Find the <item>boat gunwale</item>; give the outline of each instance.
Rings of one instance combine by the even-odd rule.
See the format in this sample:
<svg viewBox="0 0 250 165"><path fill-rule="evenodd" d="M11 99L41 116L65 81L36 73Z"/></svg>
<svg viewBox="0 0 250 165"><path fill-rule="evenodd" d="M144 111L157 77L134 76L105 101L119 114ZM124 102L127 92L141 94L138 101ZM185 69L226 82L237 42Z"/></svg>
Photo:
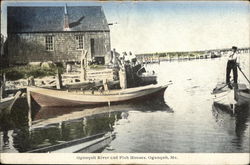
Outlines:
<svg viewBox="0 0 250 165"><path fill-rule="evenodd" d="M157 93L164 90L169 86L167 85L164 86L160 85L150 85L146 86L143 86L136 90L134 89L133 88L132 92L130 88L131 93L126 93L111 95L104 94L102 95L89 95L78 93L72 93L64 91L56 90L54 91L58 91L53 93L54 90L47 90L45 88L43 93L43 88L33 88L27 89L28 95L31 95L36 102L42 107L53 107L68 106L66 105L59 105L60 103L58 102L64 102L65 104L69 104L72 106L92 105L91 104L97 105L109 103L115 103L127 101L143 97ZM49 101L45 101L44 97L49 97L53 99L57 100L57 103L52 103L52 105L46 105L50 102ZM73 103L68 103L71 102Z"/></svg>
<svg viewBox="0 0 250 165"><path fill-rule="evenodd" d="M141 92L150 90L155 89L162 89L166 88L171 84L163 85L151 85L153 84L145 86L132 88L122 89L118 89L101 92L95 93L94 94L84 93L84 91L86 92L90 92L90 90L84 90L82 91L80 90L76 92L77 91L71 91L54 89L50 89L38 87L27 87L27 91L51 96L50 94L54 92L56 93L69 94L79 96L88 96L92 97L97 96L95 97L104 96L116 96L128 94L133 94L137 92ZM49 93L46 93L47 92Z"/></svg>
<svg viewBox="0 0 250 165"><path fill-rule="evenodd" d="M105 135L109 132L103 132L101 133L97 133L99 134L84 137L77 139L73 139L75 140L68 141L61 143L53 145L40 148L38 148L25 152L28 153L37 153L41 152L39 153L50 152L56 152L58 150L65 148L71 147L73 145L77 145L83 143L88 141L86 140L92 140L94 138L105 138ZM87 145L86 147L88 147Z"/></svg>
<svg viewBox="0 0 250 165"><path fill-rule="evenodd" d="M152 94L159 91L168 88L166 87L162 88L155 88L148 90L142 90L135 92L131 93L127 93L110 95L92 95L80 94L72 93L70 96L72 97L67 96L68 93L62 93L65 95L56 96L56 94L50 93L45 93L33 91L30 91L32 96L32 93L37 93L35 94L43 95L48 97L52 97L56 99L62 99L66 100L77 101L82 102L83 100L81 99L86 99L85 102L101 103L112 102L117 102L121 101L130 100L128 99L129 97L133 97L135 98L150 94ZM127 99L118 99L122 97L128 97ZM137 95L136 97L134 94L134 93L138 93ZM143 94L143 92L147 92L147 94ZM103 100L99 100L102 98ZM137 92L141 92L139 93ZM121 97L119 97L120 95ZM105 99L103 99L104 97Z"/></svg>

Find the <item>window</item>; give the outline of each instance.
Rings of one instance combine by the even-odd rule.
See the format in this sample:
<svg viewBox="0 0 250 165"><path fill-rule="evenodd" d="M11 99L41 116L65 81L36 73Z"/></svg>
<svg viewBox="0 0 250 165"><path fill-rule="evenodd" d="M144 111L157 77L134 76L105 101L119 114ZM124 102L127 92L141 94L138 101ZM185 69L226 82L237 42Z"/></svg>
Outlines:
<svg viewBox="0 0 250 165"><path fill-rule="evenodd" d="M46 36L45 44L46 48L46 50L51 51L53 51L53 36Z"/></svg>
<svg viewBox="0 0 250 165"><path fill-rule="evenodd" d="M80 36L75 36L77 43L77 49L83 49L83 36L79 35Z"/></svg>

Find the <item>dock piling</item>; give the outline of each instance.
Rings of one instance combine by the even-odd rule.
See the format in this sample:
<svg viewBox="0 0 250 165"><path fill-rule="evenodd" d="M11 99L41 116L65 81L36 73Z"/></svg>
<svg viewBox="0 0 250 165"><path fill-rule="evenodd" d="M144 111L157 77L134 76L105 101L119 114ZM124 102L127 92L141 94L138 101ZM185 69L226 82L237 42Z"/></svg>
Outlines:
<svg viewBox="0 0 250 165"><path fill-rule="evenodd" d="M126 89L127 87L127 83L126 72L122 70L119 71L119 76L120 86L122 89Z"/></svg>
<svg viewBox="0 0 250 165"><path fill-rule="evenodd" d="M80 75L81 82L84 82L86 79L86 74L87 60L87 55L88 51L85 50L85 52L83 49L82 53L81 60L80 64L81 62L81 77Z"/></svg>
<svg viewBox="0 0 250 165"><path fill-rule="evenodd" d="M30 131L31 129L32 124L31 109L32 109L31 102L31 97L30 92L27 88L27 96L28 110L28 126Z"/></svg>
<svg viewBox="0 0 250 165"><path fill-rule="evenodd" d="M57 69L56 83L56 85L57 89L61 89L62 87L62 77L60 73L59 74L59 69Z"/></svg>
<svg viewBox="0 0 250 165"><path fill-rule="evenodd" d="M2 75L2 83L0 87L0 100L5 97L5 91L6 77L4 72Z"/></svg>

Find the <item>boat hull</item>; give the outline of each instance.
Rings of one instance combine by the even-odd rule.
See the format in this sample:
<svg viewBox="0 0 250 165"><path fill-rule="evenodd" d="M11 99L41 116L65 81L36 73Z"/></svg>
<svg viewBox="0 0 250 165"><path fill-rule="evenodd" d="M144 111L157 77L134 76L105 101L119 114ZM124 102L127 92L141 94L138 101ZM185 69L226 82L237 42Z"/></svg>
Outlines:
<svg viewBox="0 0 250 165"><path fill-rule="evenodd" d="M115 94L101 94L97 95L93 94L94 95L77 94L65 91L61 91L45 89L33 88L29 89L29 92L32 98L42 107L74 107L88 105L94 105L92 106L101 105L105 105L114 104L131 101L138 101L146 99L149 99L153 97L163 97L165 90L168 86L159 86L157 87L153 85L152 84L149 88L143 87L145 88L138 88L138 90L133 90L132 88L123 90Z"/></svg>
<svg viewBox="0 0 250 165"><path fill-rule="evenodd" d="M11 105L14 100L14 97L10 97L12 98L3 99L0 103L0 112L4 110L5 109L6 109Z"/></svg>
<svg viewBox="0 0 250 165"><path fill-rule="evenodd" d="M48 153L46 152L55 153L91 153L96 152L103 149L109 145L111 141L115 138L115 134L110 132L105 134L103 133L98 134L82 138L55 145L37 149L26 152L29 153Z"/></svg>
<svg viewBox="0 0 250 165"><path fill-rule="evenodd" d="M214 94L214 102L218 104L221 104L226 106L230 106L231 104L235 104L237 103L235 99L234 101L234 91L232 90L227 90L229 91L224 91L220 93L216 94Z"/></svg>
<svg viewBox="0 0 250 165"><path fill-rule="evenodd" d="M250 104L250 93L248 88L241 89L242 84L239 84L239 89L229 89L226 87L222 89L215 93L213 93L214 97L214 103L219 104L230 109L232 108L232 105L241 106L246 104ZM220 84L219 88L221 86ZM223 85L222 86L223 88Z"/></svg>
<svg viewBox="0 0 250 165"><path fill-rule="evenodd" d="M250 94L249 93L241 92L241 90L238 94L238 98L237 105L241 105L239 106L246 104L250 104Z"/></svg>

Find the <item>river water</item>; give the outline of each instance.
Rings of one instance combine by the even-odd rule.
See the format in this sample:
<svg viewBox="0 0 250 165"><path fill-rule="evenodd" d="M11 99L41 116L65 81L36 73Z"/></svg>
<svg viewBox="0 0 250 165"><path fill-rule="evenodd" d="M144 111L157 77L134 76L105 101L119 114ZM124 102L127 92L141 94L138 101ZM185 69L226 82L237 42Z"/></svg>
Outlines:
<svg viewBox="0 0 250 165"><path fill-rule="evenodd" d="M16 105L11 115L5 117L5 121L1 121L1 152L25 152L34 149L61 143L103 132L113 131L116 135L107 148L100 150L100 152L123 153L197 153L201 152L206 153L240 153L244 152L249 153L249 137L250 113L249 106L237 107L237 113L234 115L213 105L213 101L211 93L212 90L218 82L225 81L226 63L226 57L213 59L198 59L200 60L162 62L159 64L149 64L145 67L150 71L154 70L158 75L158 82L162 84L172 82L165 92L164 98L152 98L141 103L133 104L111 105L110 107L66 109L42 109L33 113L34 125L30 134L27 125L27 110L21 106ZM243 71L249 76L249 54L241 54L240 64ZM246 81L239 71L239 82L246 83Z"/></svg>

